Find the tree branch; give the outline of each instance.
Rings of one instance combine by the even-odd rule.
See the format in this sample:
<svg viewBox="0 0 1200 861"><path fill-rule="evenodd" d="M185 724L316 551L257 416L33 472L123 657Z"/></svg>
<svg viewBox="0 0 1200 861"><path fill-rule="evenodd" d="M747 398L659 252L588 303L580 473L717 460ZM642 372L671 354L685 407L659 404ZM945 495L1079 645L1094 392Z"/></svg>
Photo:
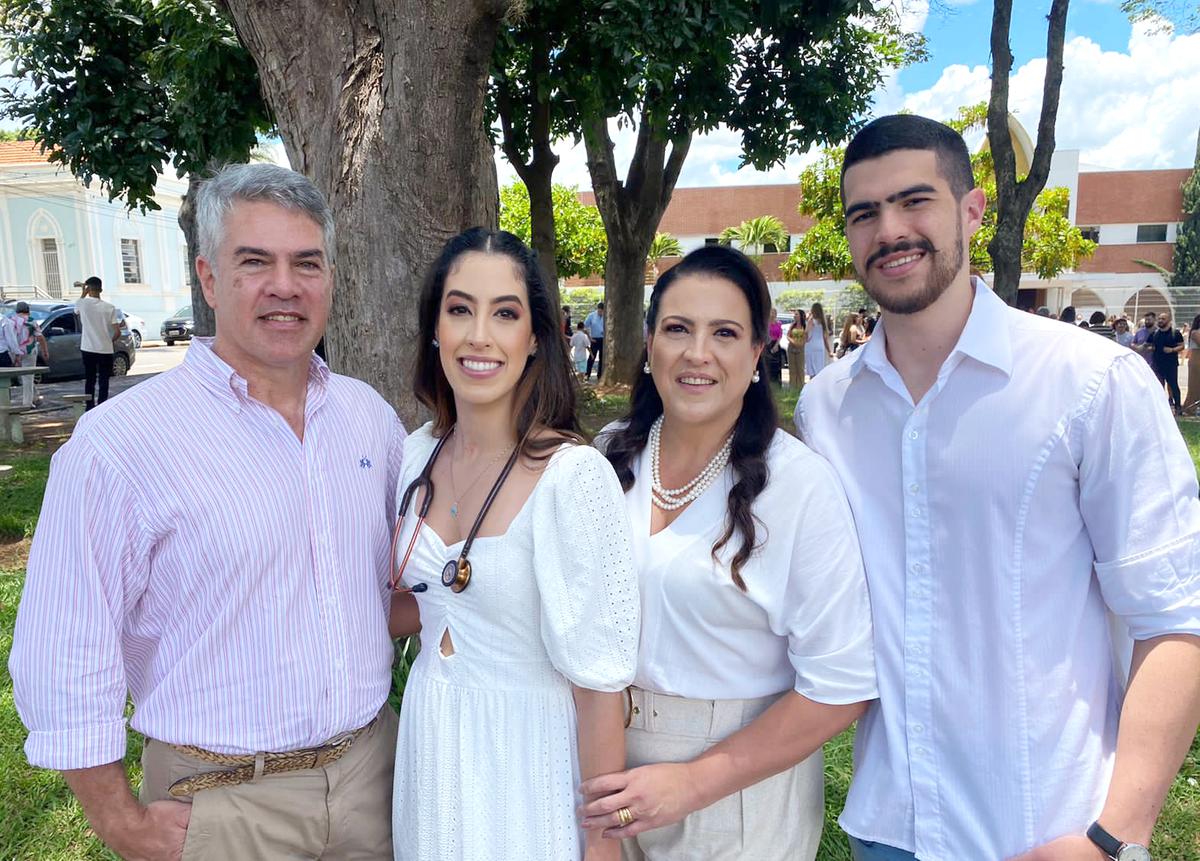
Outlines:
<svg viewBox="0 0 1200 861"><path fill-rule="evenodd" d="M1048 18L1047 61L1043 90L1043 98L1034 154L1028 177L1020 183L1017 192L1019 205L1023 211L1028 211L1047 179L1055 146L1055 129L1063 72L1063 57L1066 23L1069 0L1053 0Z"/></svg>
<svg viewBox="0 0 1200 861"><path fill-rule="evenodd" d="M1009 76L1013 60L1009 42L1012 0L995 0L991 33L991 50L993 63L991 88L987 114L987 133L992 152L998 199L998 205L1011 199L1011 194L1016 182L1015 155L1008 126L1008 104Z"/></svg>

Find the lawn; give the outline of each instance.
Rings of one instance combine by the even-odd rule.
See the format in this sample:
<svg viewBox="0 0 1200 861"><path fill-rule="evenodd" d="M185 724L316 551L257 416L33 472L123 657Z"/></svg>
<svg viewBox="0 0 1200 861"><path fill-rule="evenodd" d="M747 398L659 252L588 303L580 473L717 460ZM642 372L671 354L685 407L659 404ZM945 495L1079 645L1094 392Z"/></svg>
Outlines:
<svg viewBox="0 0 1200 861"><path fill-rule="evenodd" d="M0 461L15 468L0 480L0 666L0 775L0 860L69 861L116 858L89 834L86 821L57 773L28 768L21 750L24 732L15 712L7 666L17 603L23 578L23 556L37 516L49 463L48 456L0 451ZM1199 735L1172 787L1151 847L1156 861L1194 861L1200 857L1200 739ZM849 849L836 823L836 814L843 806L851 770L852 731L848 731L826 745L826 824L818 858L822 861L850 861ZM583 402L582 417L585 428L592 433L621 414L627 405L626 397L588 393ZM1184 421L1179 425L1195 461L1200 465L1200 422ZM139 776L140 738L131 732L127 764L134 782ZM792 431L791 417L796 397L782 392L780 410L785 428Z"/></svg>

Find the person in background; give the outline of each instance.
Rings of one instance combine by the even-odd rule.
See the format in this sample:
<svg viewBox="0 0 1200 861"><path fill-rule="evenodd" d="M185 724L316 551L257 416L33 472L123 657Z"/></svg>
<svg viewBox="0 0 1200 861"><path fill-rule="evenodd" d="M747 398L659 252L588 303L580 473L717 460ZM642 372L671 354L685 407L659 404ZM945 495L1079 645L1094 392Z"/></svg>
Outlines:
<svg viewBox="0 0 1200 861"><path fill-rule="evenodd" d="M29 368L35 367L38 363L39 353L45 357L45 362L49 361L49 349L48 344L38 324L30 318L30 305L22 301L16 304L12 320L16 330L19 352L18 366ZM32 373L22 376L22 406L31 407L35 402L35 384L34 377Z"/></svg>
<svg viewBox="0 0 1200 861"><path fill-rule="evenodd" d="M1150 339L1156 327L1156 314L1152 311L1147 311L1142 320L1142 324L1134 335L1132 347L1135 351L1142 355L1148 364L1152 364L1153 356L1153 346Z"/></svg>
<svg viewBox="0 0 1200 861"><path fill-rule="evenodd" d="M784 348L781 342L783 334L783 328L775 308L771 306L768 328L768 341L765 352L765 359L767 364L769 381L776 386L782 386L782 373L784 358Z"/></svg>
<svg viewBox="0 0 1200 861"><path fill-rule="evenodd" d="M789 388L801 392L806 379L804 354L805 340L807 336L805 311L796 308L793 312L793 321L787 336L788 343L787 350L789 374Z"/></svg>
<svg viewBox="0 0 1200 861"><path fill-rule="evenodd" d="M120 324L115 307L109 303L100 299L103 284L99 277L93 276L85 280L85 294L75 305L82 331L80 346L85 374L85 392L88 398L86 409L91 409L107 400L114 359L114 343L120 336Z"/></svg>
<svg viewBox="0 0 1200 861"><path fill-rule="evenodd" d="M589 356L586 364L585 380L589 377L595 364L597 383L601 379L603 371L603 356L605 332L605 305L602 301L597 303L595 309L586 316L584 322L585 328L591 339Z"/></svg>
<svg viewBox="0 0 1200 861"><path fill-rule="evenodd" d="M1151 347L1151 366L1161 385L1165 384L1172 409L1177 416L1181 409L1179 385L1178 381L1179 355L1186 347L1182 334L1171 326L1171 318L1169 313L1163 312L1157 316L1156 326L1148 341Z"/></svg>
<svg viewBox="0 0 1200 861"><path fill-rule="evenodd" d="M1186 340L1187 368L1187 396L1181 408L1181 414L1195 416L1200 405L1200 313L1193 318Z"/></svg>
<svg viewBox="0 0 1200 861"><path fill-rule="evenodd" d="M1134 333L1130 331L1128 320L1124 317L1118 317L1113 324L1114 334L1114 340L1122 346L1129 348L1133 346Z"/></svg>
<svg viewBox="0 0 1200 861"><path fill-rule="evenodd" d="M805 356L805 372L810 379L823 369L833 356L833 352L830 342L830 328L821 303L815 302L811 307L806 329Z"/></svg>
<svg viewBox="0 0 1200 861"><path fill-rule="evenodd" d="M840 344L838 352L839 358L851 353L861 345L864 339L864 333L859 324L859 316L854 313L848 313L845 319L839 340Z"/></svg>
<svg viewBox="0 0 1200 861"><path fill-rule="evenodd" d="M570 339L573 335L572 317L570 307L565 305L561 307L564 337Z"/></svg>
<svg viewBox="0 0 1200 861"><path fill-rule="evenodd" d="M1068 324L1075 325L1077 320L1077 314L1076 309L1072 306L1067 306L1062 309L1059 316L1059 320Z"/></svg>
<svg viewBox="0 0 1200 861"><path fill-rule="evenodd" d="M1113 327L1109 325L1103 311L1095 311L1090 316L1089 321L1089 330L1095 333L1111 340L1115 340Z"/></svg>
<svg viewBox="0 0 1200 861"><path fill-rule="evenodd" d="M590 346L591 340L585 330L585 325L581 320L576 326L576 331L571 335L570 344L573 362L578 375L583 379L587 380L587 365L590 352Z"/></svg>

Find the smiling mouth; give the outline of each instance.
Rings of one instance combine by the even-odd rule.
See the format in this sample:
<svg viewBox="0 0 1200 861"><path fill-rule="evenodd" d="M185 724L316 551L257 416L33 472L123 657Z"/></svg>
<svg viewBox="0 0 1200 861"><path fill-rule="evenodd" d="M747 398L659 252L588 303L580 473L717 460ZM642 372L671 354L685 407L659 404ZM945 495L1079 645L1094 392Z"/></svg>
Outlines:
<svg viewBox="0 0 1200 861"><path fill-rule="evenodd" d="M288 323L295 322L300 322L306 319L302 316L297 314L285 312L273 312L273 313L262 315L259 319L275 322L284 322Z"/></svg>
<svg viewBox="0 0 1200 861"><path fill-rule="evenodd" d="M490 361L470 359L460 359L459 362L466 370L477 372L487 372L495 370L501 367L503 363L499 361Z"/></svg>
<svg viewBox="0 0 1200 861"><path fill-rule="evenodd" d="M923 251L917 253L909 254L899 258L880 264L880 268L884 270L892 270L916 261L925 255Z"/></svg>
<svg viewBox="0 0 1200 861"><path fill-rule="evenodd" d="M682 376L678 378L678 382L685 385L702 386L715 385L715 381L709 378L690 376Z"/></svg>

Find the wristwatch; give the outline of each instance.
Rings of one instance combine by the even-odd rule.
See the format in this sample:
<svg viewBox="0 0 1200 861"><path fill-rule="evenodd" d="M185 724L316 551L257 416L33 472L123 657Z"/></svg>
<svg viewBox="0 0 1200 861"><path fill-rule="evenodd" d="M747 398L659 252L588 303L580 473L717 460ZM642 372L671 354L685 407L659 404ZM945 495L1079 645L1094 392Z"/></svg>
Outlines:
<svg viewBox="0 0 1200 861"><path fill-rule="evenodd" d="M1091 824L1086 833L1087 837L1114 861L1152 861L1149 851L1145 846L1133 843L1126 843L1115 837L1102 827L1098 821Z"/></svg>

